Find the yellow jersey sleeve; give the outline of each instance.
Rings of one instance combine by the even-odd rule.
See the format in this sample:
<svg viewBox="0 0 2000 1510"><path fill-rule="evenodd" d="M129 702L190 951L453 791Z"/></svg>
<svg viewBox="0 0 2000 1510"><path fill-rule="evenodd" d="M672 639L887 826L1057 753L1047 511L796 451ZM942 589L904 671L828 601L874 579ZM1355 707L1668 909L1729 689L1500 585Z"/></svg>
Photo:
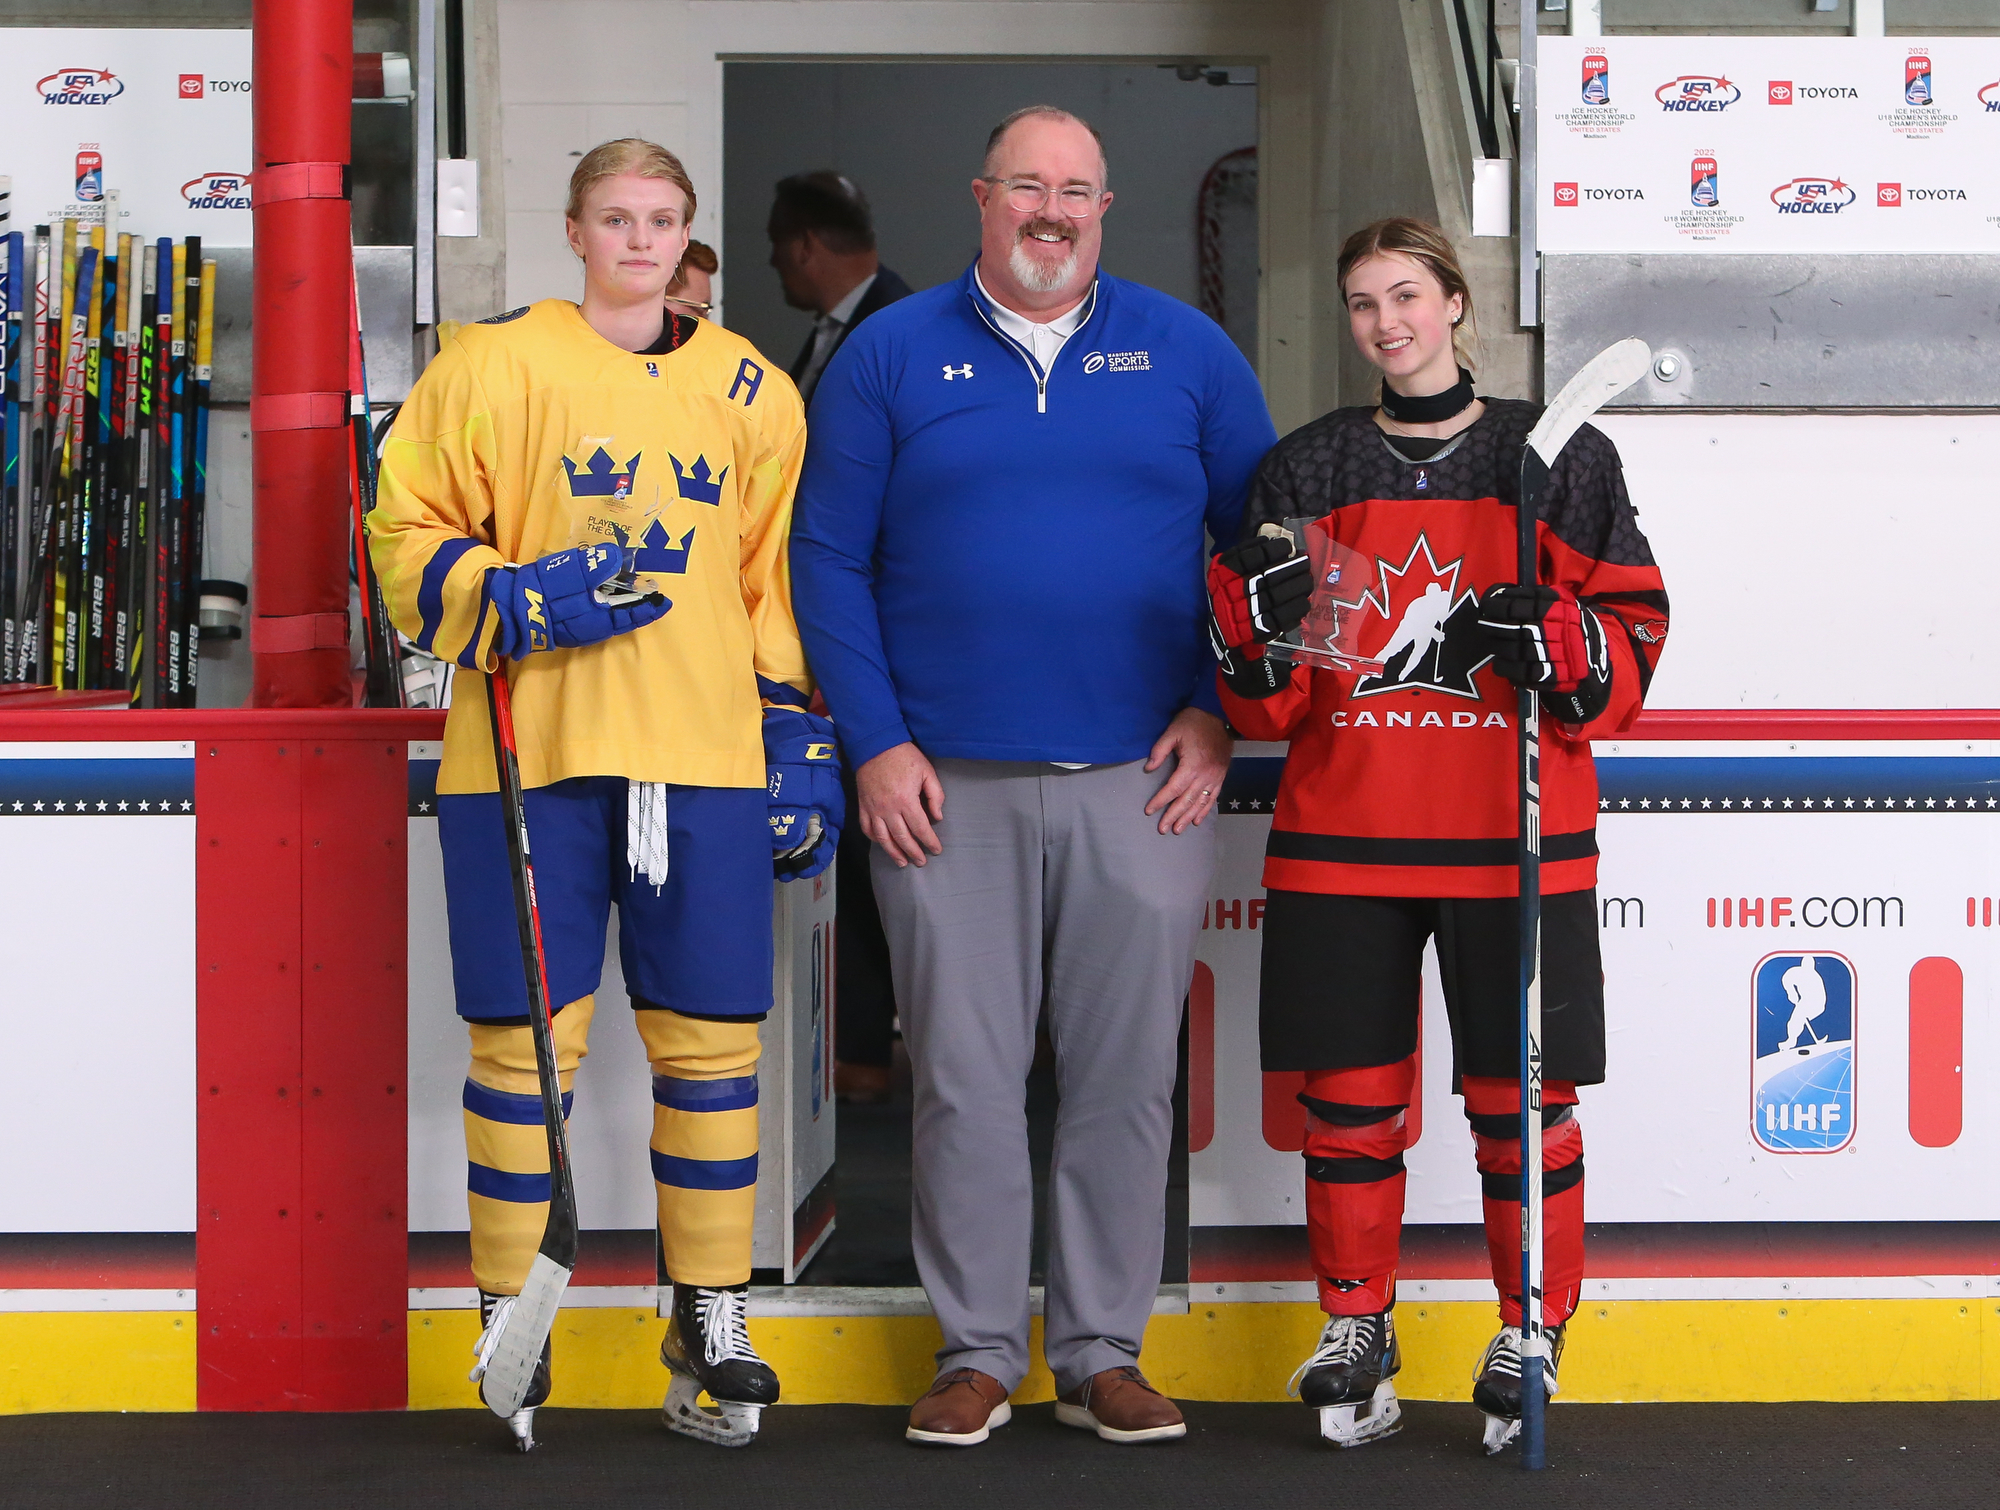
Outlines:
<svg viewBox="0 0 2000 1510"><path fill-rule="evenodd" d="M469 669L491 671L499 664L494 645L498 624L485 591L486 573L506 559L488 543L494 533L496 467L492 413L464 348L456 338L448 342L418 379L383 448L376 508L368 516L370 553L392 621L420 649Z"/></svg>
<svg viewBox="0 0 2000 1510"><path fill-rule="evenodd" d="M752 628L754 669L762 691L764 682L782 683L809 697L813 689L794 615L789 560L789 540L794 497L803 461L806 432L802 405L788 380L775 386L765 413L756 417L756 461L747 475L741 505L740 570L743 601Z"/></svg>

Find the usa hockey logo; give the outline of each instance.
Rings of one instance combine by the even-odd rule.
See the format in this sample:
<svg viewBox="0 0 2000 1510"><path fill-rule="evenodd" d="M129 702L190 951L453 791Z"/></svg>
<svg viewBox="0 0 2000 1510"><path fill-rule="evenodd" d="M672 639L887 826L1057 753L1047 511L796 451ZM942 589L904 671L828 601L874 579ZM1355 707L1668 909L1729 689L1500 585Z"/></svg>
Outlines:
<svg viewBox="0 0 2000 1510"><path fill-rule="evenodd" d="M1608 57L1602 54L1586 54L1582 60L1581 100L1587 106L1606 106L1612 103L1610 87Z"/></svg>
<svg viewBox="0 0 2000 1510"><path fill-rule="evenodd" d="M1837 953L1771 954L1758 963L1753 973L1755 1028L1752 1128L1757 1143L1774 1154L1831 1153L1846 1147L1855 1133L1856 972L1850 961Z"/></svg>
<svg viewBox="0 0 2000 1510"><path fill-rule="evenodd" d="M1741 98L1741 89L1722 76L1682 75L1660 86L1656 91L1656 97L1666 113L1702 113L1724 112Z"/></svg>
<svg viewBox="0 0 2000 1510"><path fill-rule="evenodd" d="M125 84L108 70L81 68L67 68L47 76L37 82L36 89L46 105L92 106L105 104L123 93Z"/></svg>
<svg viewBox="0 0 2000 1510"><path fill-rule="evenodd" d="M1980 88L1978 97L1986 112L2000 114L2000 79Z"/></svg>
<svg viewBox="0 0 2000 1510"><path fill-rule="evenodd" d="M1913 53L1906 57L1904 89L1904 103L1913 106L1929 106L1935 103L1932 82L1932 64L1929 55L1920 53Z"/></svg>
<svg viewBox="0 0 2000 1510"><path fill-rule="evenodd" d="M1770 198L1780 214L1838 214L1854 203L1857 197L1855 190L1839 178L1815 177L1799 177L1778 186L1771 191Z"/></svg>
<svg viewBox="0 0 2000 1510"><path fill-rule="evenodd" d="M188 208L192 210L248 210L252 209L250 173L204 173L184 183L180 190Z"/></svg>

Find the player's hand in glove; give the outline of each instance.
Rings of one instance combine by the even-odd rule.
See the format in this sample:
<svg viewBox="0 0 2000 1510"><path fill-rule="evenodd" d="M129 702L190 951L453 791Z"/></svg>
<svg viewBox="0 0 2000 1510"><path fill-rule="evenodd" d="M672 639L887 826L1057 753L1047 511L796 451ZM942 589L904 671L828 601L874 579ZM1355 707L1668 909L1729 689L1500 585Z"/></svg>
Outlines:
<svg viewBox="0 0 2000 1510"><path fill-rule="evenodd" d="M844 817L844 800L834 727L828 719L792 707L766 707L762 720L767 769L767 788L775 874L782 881L817 876L833 862Z"/></svg>
<svg viewBox="0 0 2000 1510"><path fill-rule="evenodd" d="M1494 669L1516 685L1537 690L1551 714L1564 723L1584 724L1600 715L1609 703L1612 670L1604 628L1599 616L1568 593L1553 587L1504 584L1489 588L1479 602L1479 625L1494 656Z"/></svg>
<svg viewBox="0 0 2000 1510"><path fill-rule="evenodd" d="M624 551L614 543L574 546L523 565L496 568L487 574L485 590L498 615L499 629L495 648L503 658L518 659L532 652L591 645L657 621L673 604L658 592L640 597L610 589L611 603L598 595L624 568Z"/></svg>
<svg viewBox="0 0 2000 1510"><path fill-rule="evenodd" d="M1262 645L1298 626L1307 616L1312 590L1310 560L1305 554L1296 552L1290 538L1281 534L1254 538L1217 554L1208 571L1211 645L1219 661L1227 660L1229 651Z"/></svg>

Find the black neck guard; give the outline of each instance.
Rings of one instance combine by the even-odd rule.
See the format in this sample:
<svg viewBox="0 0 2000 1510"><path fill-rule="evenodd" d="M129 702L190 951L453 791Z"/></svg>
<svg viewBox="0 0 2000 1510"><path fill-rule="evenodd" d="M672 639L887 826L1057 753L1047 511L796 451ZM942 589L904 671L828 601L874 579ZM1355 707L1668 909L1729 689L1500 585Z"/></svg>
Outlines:
<svg viewBox="0 0 2000 1510"><path fill-rule="evenodd" d="M1413 397L1400 394L1385 379L1382 386L1380 405L1383 412L1392 421L1405 424L1436 424L1453 418L1476 401L1470 371L1461 367L1458 371L1458 381L1455 386L1437 394Z"/></svg>

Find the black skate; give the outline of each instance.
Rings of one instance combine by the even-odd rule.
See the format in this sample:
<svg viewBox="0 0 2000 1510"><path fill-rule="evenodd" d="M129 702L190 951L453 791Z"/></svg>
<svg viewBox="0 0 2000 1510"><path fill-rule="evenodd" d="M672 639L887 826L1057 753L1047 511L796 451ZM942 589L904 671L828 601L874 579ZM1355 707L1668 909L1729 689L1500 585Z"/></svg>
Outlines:
<svg viewBox="0 0 2000 1510"><path fill-rule="evenodd" d="M722 1446L745 1446L757 1435L762 1407L778 1402L780 1390L777 1376L754 1352L746 1327L747 1285L718 1289L678 1285L673 1286L673 1311L660 1356L672 1375L663 1410L664 1424L671 1430ZM713 1408L703 1408L698 1399L706 1392Z"/></svg>
<svg viewBox="0 0 2000 1510"><path fill-rule="evenodd" d="M492 1294L481 1290L480 1297L482 1332L475 1349L477 1362L468 1379L481 1383L480 1398L485 1401L484 1378L486 1369L515 1304L517 1297ZM534 1410L547 1400L551 1391L551 1345L545 1339L541 1357L521 1407L506 1419L516 1447L521 1452L532 1451L536 1445L532 1432Z"/></svg>
<svg viewBox="0 0 2000 1510"><path fill-rule="evenodd" d="M1518 1326L1504 1326L1486 1348L1476 1375L1472 1402L1486 1414L1484 1446L1487 1455L1497 1454L1514 1441L1521 1427L1522 1331ZM1564 1344L1564 1327L1559 1325L1546 1329L1547 1358L1545 1363L1546 1397L1552 1400L1558 1392L1557 1367Z"/></svg>
<svg viewBox="0 0 2000 1510"><path fill-rule="evenodd" d="M1400 1429L1400 1406L1392 1381L1402 1363L1391 1311L1366 1315L1329 1317L1316 1350L1295 1372L1287 1391L1318 1411L1322 1438L1341 1448L1355 1447L1392 1434Z"/></svg>

